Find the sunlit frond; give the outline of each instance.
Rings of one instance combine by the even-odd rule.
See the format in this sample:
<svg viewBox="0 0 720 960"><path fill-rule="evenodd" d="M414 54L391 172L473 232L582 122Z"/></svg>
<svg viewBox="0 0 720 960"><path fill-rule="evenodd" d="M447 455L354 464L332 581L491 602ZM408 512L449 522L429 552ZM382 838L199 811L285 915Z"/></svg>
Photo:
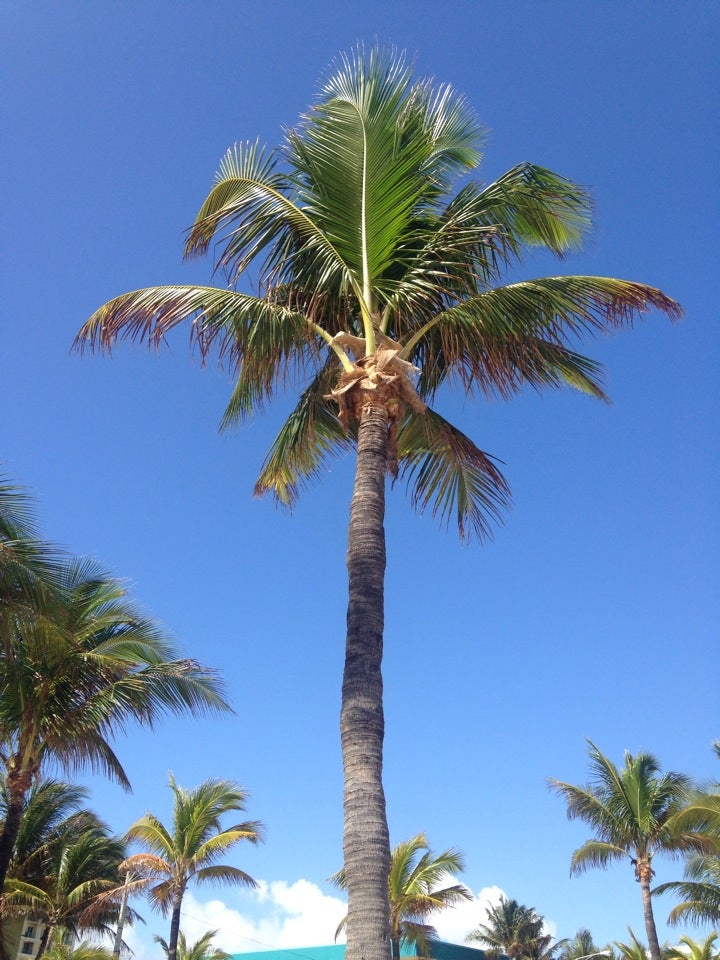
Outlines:
<svg viewBox="0 0 720 960"><path fill-rule="evenodd" d="M630 324L642 313L651 308L665 310L673 319L680 315L678 305L655 288L617 279L577 276L541 278L500 287L469 299L443 312L407 340L402 354L422 369L421 389L433 393L445 379L458 380L467 392L510 397L527 384L540 388L564 383L601 396L598 365L571 350L569 345L585 335Z"/></svg>
<svg viewBox="0 0 720 960"><path fill-rule="evenodd" d="M407 479L413 505L421 512L428 508L447 526L454 514L461 537L477 536L481 540L491 536L492 525L500 522L503 510L509 501L509 488L505 479L491 457L479 449L469 438L434 411L429 410L423 415L411 415L403 423L398 432L398 461L401 478Z"/></svg>

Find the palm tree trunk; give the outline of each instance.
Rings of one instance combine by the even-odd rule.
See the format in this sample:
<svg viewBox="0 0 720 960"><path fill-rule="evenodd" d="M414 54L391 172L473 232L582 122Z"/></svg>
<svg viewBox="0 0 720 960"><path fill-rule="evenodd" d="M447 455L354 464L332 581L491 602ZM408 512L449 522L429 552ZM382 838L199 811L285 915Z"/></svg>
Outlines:
<svg viewBox="0 0 720 960"><path fill-rule="evenodd" d="M388 415L383 406L365 405L359 425L356 474L350 512L347 558L349 581L346 652L342 691L341 732L344 772L344 865L348 895L346 960L389 960L389 935L388 880L390 858L389 839L382 776L384 725L381 665L383 644L385 548L384 517L388 427Z"/></svg>
<svg viewBox="0 0 720 960"><path fill-rule="evenodd" d="M652 871L648 863L646 870L642 869L642 865L638 864L638 875L643 903L644 918L651 960L661 960L661 956L651 899L650 884L652 875Z"/></svg>
<svg viewBox="0 0 720 960"><path fill-rule="evenodd" d="M12 772L8 772L6 779L8 798L6 816L0 836L0 892L3 889L8 869L15 847L21 823L26 793L30 787L31 781Z"/></svg>
<svg viewBox="0 0 720 960"><path fill-rule="evenodd" d="M176 890L173 899L170 930L168 942L167 960L176 960L177 946L179 937L181 909L184 892L184 888Z"/></svg>
<svg viewBox="0 0 720 960"><path fill-rule="evenodd" d="M35 958L35 960L39 960L46 952L55 932L56 926L53 922L48 922L42 935Z"/></svg>

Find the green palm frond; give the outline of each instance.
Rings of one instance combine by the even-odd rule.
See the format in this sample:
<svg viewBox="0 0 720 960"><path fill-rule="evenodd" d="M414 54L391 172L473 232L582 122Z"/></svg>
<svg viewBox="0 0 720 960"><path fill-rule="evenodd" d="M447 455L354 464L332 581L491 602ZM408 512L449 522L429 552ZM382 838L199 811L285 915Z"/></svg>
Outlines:
<svg viewBox="0 0 720 960"><path fill-rule="evenodd" d="M238 868L226 865L216 865L202 868L196 871L193 878L196 883L210 882L227 885L238 885L253 888L257 888L257 882L248 874Z"/></svg>
<svg viewBox="0 0 720 960"><path fill-rule="evenodd" d="M257 257L269 248L263 271L273 278L273 284L281 279L286 260L301 244L306 266L321 284L339 288L356 288L356 279L328 234L324 233L308 210L297 203L289 177L274 172L274 164L267 153L256 144L237 144L224 156L216 177L216 183L200 209L188 234L186 257L205 253L212 238L222 225L228 228L224 250L218 260L217 266L226 270L236 279Z"/></svg>
<svg viewBox="0 0 720 960"><path fill-rule="evenodd" d="M513 167L494 182L479 189L474 193L472 211L478 225L497 225L513 254L517 256L524 245L546 247L559 255L579 246L590 225L591 202L587 190L550 170L530 163L522 163Z"/></svg>
<svg viewBox="0 0 720 960"><path fill-rule="evenodd" d="M433 200L445 185L447 170L476 163L477 122L463 100L446 87L433 91L431 85L413 82L411 70L402 57L387 56L374 47L366 63L362 54L343 58L324 87L320 103L289 138L289 157L299 176L301 196L325 233L331 238L355 276L362 279L362 307L375 311L377 294L385 289L384 278L394 270L400 239L405 244L414 231L417 208ZM346 216L349 209L356 212L356 218Z"/></svg>
<svg viewBox="0 0 720 960"><path fill-rule="evenodd" d="M697 923L720 923L720 854L692 855L687 861L684 880L664 883L654 889L654 895L672 892L682 900L670 911L669 922L672 926L685 921Z"/></svg>
<svg viewBox="0 0 720 960"><path fill-rule="evenodd" d="M570 874L579 874L591 868L604 868L614 861L628 859L628 854L625 848L600 840L590 840L574 851L571 860Z"/></svg>
<svg viewBox="0 0 720 960"><path fill-rule="evenodd" d="M407 481L413 506L421 513L428 507L446 526L454 515L461 537L477 536L481 541L491 536L491 525L500 520L502 510L509 502L509 486L491 457L479 449L469 438L434 411L428 409L424 415L411 415L401 425L398 432L398 462L401 477Z"/></svg>
<svg viewBox="0 0 720 960"><path fill-rule="evenodd" d="M509 398L527 384L540 388L568 383L592 393L598 391L599 365L571 352L565 354L554 349L569 350L571 342L583 335L630 324L641 313L653 307L677 316L680 311L676 303L656 289L646 285L608 278L568 276L540 278L496 288L468 299L442 312L410 336L404 344L402 355L421 368L420 391L433 393L446 378L458 381L467 392Z"/></svg>
<svg viewBox="0 0 720 960"><path fill-rule="evenodd" d="M326 399L333 382L337 365L331 360L318 374L310 385L302 394L297 405L284 424L267 455L255 488L256 496L270 491L277 501L289 506L293 505L306 485L321 476L327 459L353 449L354 443L352 436L345 431L338 418L336 405Z"/></svg>

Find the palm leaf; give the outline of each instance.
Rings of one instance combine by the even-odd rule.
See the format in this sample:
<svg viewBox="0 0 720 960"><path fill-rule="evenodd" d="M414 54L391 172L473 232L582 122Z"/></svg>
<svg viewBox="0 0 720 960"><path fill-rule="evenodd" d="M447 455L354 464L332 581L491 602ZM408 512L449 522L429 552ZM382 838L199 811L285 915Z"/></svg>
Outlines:
<svg viewBox="0 0 720 960"><path fill-rule="evenodd" d="M329 458L352 449L354 445L353 437L347 433L339 422L335 405L326 398L336 374L337 366L331 359L318 374L301 396L297 405L286 421L272 445L255 486L255 495L261 495L268 491L281 503L292 507L306 485L321 476Z"/></svg>
<svg viewBox="0 0 720 960"><path fill-rule="evenodd" d="M216 183L203 204L189 233L186 248L186 256L203 254L217 230L224 224L232 228L217 266L229 271L235 280L268 246L270 250L264 270L270 274L287 268L287 259L300 242L308 265L323 285L354 286L355 279L328 235L322 231L311 216L294 201L290 181L284 175L273 173L274 161L256 144L236 144L224 157L216 177Z"/></svg>
<svg viewBox="0 0 720 960"><path fill-rule="evenodd" d="M582 335L631 324L636 316L651 308L663 309L673 318L679 317L680 309L676 303L656 289L646 285L608 278L575 276L571 277L549 277L513 284L482 293L441 313L408 339L403 348L403 356L422 369L419 390L432 393L448 377L459 381L467 392L509 398L528 383L539 388L564 382L602 396L598 378L599 366L569 350L569 343Z"/></svg>
<svg viewBox="0 0 720 960"><path fill-rule="evenodd" d="M481 540L491 537L491 525L500 521L502 511L509 502L509 488L502 474L490 457L478 448L469 438L434 411L428 409L424 415L411 415L402 424L398 433L398 460L400 476L407 481L413 506L421 512L428 508L447 526L453 514L461 537L477 536Z"/></svg>

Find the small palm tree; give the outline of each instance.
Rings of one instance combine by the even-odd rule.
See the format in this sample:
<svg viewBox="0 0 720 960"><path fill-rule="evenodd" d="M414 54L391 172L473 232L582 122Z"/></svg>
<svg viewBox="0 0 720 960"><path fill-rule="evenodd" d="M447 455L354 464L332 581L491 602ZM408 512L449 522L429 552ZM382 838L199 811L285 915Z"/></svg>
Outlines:
<svg viewBox="0 0 720 960"><path fill-rule="evenodd" d="M598 960L603 957L613 957L612 949L608 946L603 948L596 945L590 931L586 928L580 928L574 937L563 942L561 947L557 954L556 960Z"/></svg>
<svg viewBox="0 0 720 960"><path fill-rule="evenodd" d="M12 598L15 583L19 602L0 599L0 760L5 766L6 805L0 840L0 890L13 854L27 794L49 762L69 771L83 768L100 769L129 790L128 779L109 741L133 722L150 727L165 714L229 710L218 675L191 659L181 659L159 625L138 612L128 598L125 587L93 561L66 558L60 563L42 561L38 569L33 561L38 553L36 536L29 522L18 522L18 497L0 489L0 587Z"/></svg>
<svg viewBox="0 0 720 960"><path fill-rule="evenodd" d="M384 522L387 474L407 479L413 505L457 524L460 535L486 538L508 502L509 487L493 459L431 406L444 386L457 386L466 396L510 398L528 385L539 388L571 386L599 399L605 397L597 364L575 352L579 335L628 326L642 313L653 308L677 318L680 307L655 287L610 277L556 276L503 285L505 270L535 247L561 255L579 245L590 220L588 193L572 182L538 165L520 163L489 185L470 180L480 159L481 128L465 100L450 87L415 78L404 55L376 48L341 57L323 85L319 100L275 152L250 142L230 148L189 233L185 254L203 255L220 234L219 266L227 286L157 286L120 295L97 310L78 334L76 344L109 351L120 336L158 346L178 324L189 324L192 342L204 356L214 348L235 379L222 426L247 419L291 380L300 387L298 402L270 448L255 488L291 505L331 457L357 450L347 549L349 592L340 728L345 781L343 850L348 892L347 960L386 960L389 932L388 880L390 849L382 776L384 722L381 673L386 552ZM237 287L249 277L259 277L257 294Z"/></svg>
<svg viewBox="0 0 720 960"><path fill-rule="evenodd" d="M630 943L625 943L621 941L615 941L614 945L617 951L618 960L647 960L648 950L638 939L631 928L627 928L630 936ZM663 952L663 960L664 960L664 950Z"/></svg>
<svg viewBox="0 0 720 960"><path fill-rule="evenodd" d="M388 885L390 913L391 958L398 960L402 942L413 945L417 956L428 959L431 955L431 941L437 938L437 931L426 922L433 913L455 905L463 899L473 899L470 891L461 884L443 885L464 870L463 856L458 850L448 849L437 855L430 849L424 834L420 834L397 845L392 851ZM342 869L330 879L340 888L346 889L345 873ZM336 930L336 938L348 921L346 916Z"/></svg>
<svg viewBox="0 0 720 960"><path fill-rule="evenodd" d="M631 754L626 751L624 767L617 767L589 740L588 751L592 775L590 783L581 787L550 779L550 787L566 800L568 818L583 820L591 826L595 835L572 854L571 874L580 873L591 867L606 867L614 861L628 859L640 886L651 960L660 960L660 949L651 901L651 882L654 872L652 865L655 855L662 854L677 858L688 853L705 851L714 843L707 833L684 827L682 814L689 801L692 783L686 775L673 772L661 773L657 758L647 753Z"/></svg>
<svg viewBox="0 0 720 960"><path fill-rule="evenodd" d="M147 850L128 858L122 866L145 880L151 903L164 915L170 914L171 920L167 949L168 960L177 960L182 900L189 884L219 883L256 887L254 879L238 868L218 862L229 850L242 841L257 843L261 838L261 824L255 821L240 822L228 827L221 827L223 815L245 809L248 793L231 780L207 780L190 791L178 786L171 774L169 781L174 800L172 825L169 829L153 814L147 813L129 828L126 839L142 844Z"/></svg>
<svg viewBox="0 0 720 960"><path fill-rule="evenodd" d="M553 943L553 938L544 931L544 919L534 908L523 905L517 901L503 896L498 904L488 908L486 922L482 924L466 938L468 942L476 942L487 948L487 952L496 957L504 955L514 960L541 960L552 957L556 948L562 946L562 942Z"/></svg>
<svg viewBox="0 0 720 960"><path fill-rule="evenodd" d="M219 931L211 929L192 944L188 944L185 935L181 930L179 934L176 954L177 960L230 960L231 955L225 951L213 945L212 940ZM155 936L154 940L161 946L166 956L169 956L169 945L161 936Z"/></svg>

